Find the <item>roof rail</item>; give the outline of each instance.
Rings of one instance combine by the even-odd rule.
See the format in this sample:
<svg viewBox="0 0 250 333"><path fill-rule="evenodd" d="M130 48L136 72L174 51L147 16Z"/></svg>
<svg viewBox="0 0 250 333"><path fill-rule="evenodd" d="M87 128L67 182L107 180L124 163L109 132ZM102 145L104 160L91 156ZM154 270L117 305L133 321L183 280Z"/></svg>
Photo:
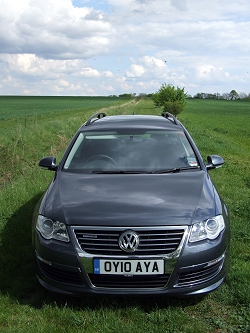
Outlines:
<svg viewBox="0 0 250 333"><path fill-rule="evenodd" d="M85 126L87 126L91 124L93 122L106 116L106 114L102 112L98 113L97 113L92 116L86 121Z"/></svg>
<svg viewBox="0 0 250 333"><path fill-rule="evenodd" d="M174 124L178 125L179 123L176 117L174 117L174 115L168 112L162 112L161 116L162 116L167 119L171 120Z"/></svg>

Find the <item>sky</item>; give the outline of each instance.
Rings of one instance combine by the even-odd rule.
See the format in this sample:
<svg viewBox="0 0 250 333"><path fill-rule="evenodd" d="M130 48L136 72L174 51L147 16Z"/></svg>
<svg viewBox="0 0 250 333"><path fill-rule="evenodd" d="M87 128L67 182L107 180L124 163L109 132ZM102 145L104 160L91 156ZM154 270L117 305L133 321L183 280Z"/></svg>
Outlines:
<svg viewBox="0 0 250 333"><path fill-rule="evenodd" d="M106 96L126 93L147 94L155 92L165 83L182 88L192 96L199 92L223 94L235 90L239 93L250 94L250 0L242 0L91 0L0 0L0 95L65 96Z"/></svg>

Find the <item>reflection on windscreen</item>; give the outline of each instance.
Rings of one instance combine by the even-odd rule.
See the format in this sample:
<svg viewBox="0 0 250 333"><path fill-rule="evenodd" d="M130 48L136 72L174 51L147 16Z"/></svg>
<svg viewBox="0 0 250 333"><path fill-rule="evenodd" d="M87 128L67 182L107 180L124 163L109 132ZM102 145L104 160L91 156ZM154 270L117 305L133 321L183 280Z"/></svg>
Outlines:
<svg viewBox="0 0 250 333"><path fill-rule="evenodd" d="M176 168L197 167L198 163L192 148L183 132L179 131L150 131L144 132L134 131L129 133L107 132L90 132L80 133L72 148L64 165L64 170L74 172L113 171L153 171Z"/></svg>

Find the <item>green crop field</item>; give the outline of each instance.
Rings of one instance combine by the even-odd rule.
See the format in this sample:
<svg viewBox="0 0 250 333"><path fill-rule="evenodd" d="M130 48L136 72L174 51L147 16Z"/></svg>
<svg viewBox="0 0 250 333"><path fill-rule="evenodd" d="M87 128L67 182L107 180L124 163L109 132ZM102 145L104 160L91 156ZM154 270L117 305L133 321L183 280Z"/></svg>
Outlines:
<svg viewBox="0 0 250 333"><path fill-rule="evenodd" d="M16 97L8 96L0 96L0 120L4 120L18 118L24 118L44 115L47 116L51 115L55 117L57 115L55 114L84 112L112 106L113 105L118 105L124 103L124 99L120 98L112 97L32 97L14 96Z"/></svg>
<svg viewBox="0 0 250 333"><path fill-rule="evenodd" d="M214 292L204 297L196 297L185 299L177 299L161 297L125 297L87 296L80 298L71 298L50 293L41 287L35 277L31 244L31 220L34 207L53 176L53 172L45 171L38 168L37 164L40 158L52 154L59 161L63 152L74 133L89 116L101 110L109 114L160 114L160 109L155 109L150 99L128 99L101 97L6 97L0 97L0 328L0 332L7 333L13 332L24 333L84 332L91 333L103 332L124 333L132 332L165 333L219 333L250 332L250 234L249 230L250 212L250 103L241 101L189 100L185 109L179 118L192 135L205 160L208 154L219 154L226 160L223 168L210 171L211 176L230 211L232 228L231 239L231 267L227 281Z"/></svg>

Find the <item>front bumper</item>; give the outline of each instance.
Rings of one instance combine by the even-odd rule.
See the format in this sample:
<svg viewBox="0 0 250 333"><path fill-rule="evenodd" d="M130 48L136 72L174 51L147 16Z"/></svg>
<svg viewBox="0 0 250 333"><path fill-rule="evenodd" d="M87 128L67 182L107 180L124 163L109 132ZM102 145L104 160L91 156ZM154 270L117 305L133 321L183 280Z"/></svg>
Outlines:
<svg viewBox="0 0 250 333"><path fill-rule="evenodd" d="M35 255L35 260L37 271L38 281L48 290L59 293L69 295L80 296L87 293L96 294L123 295L160 295L179 296L181 297L207 293L212 291L219 287L226 277L228 273L229 263L229 242L225 231L215 240L211 242L205 241L198 244L190 244L184 242L181 252L174 256L154 256L155 259L164 259L164 274L148 276L147 275L131 276L125 276L94 274L93 259L99 256L87 255L79 252L75 244L44 240L39 233L35 231L34 239ZM129 260L133 258L129 256L123 256L122 259ZM112 256L106 259L113 260ZM140 257L140 259L148 259L145 257Z"/></svg>

